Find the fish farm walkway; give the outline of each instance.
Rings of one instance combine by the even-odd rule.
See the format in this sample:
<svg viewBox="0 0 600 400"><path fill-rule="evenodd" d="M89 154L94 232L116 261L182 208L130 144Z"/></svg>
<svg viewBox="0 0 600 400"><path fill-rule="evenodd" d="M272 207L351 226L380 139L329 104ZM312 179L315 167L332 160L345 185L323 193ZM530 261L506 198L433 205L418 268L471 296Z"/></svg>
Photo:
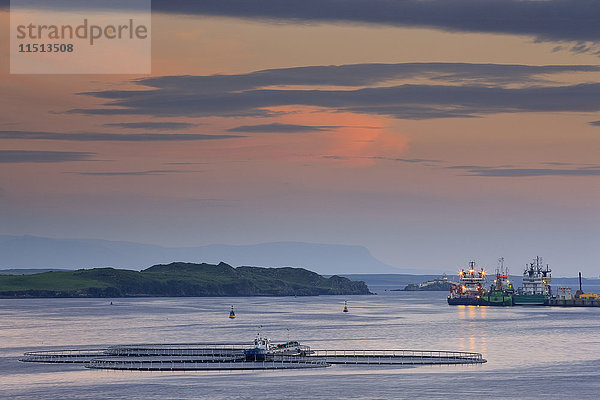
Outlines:
<svg viewBox="0 0 600 400"><path fill-rule="evenodd" d="M262 360L249 360L244 351L249 349L248 345L230 344L150 344L148 345L131 345L113 346L103 349L78 349L28 352L19 360L25 362L50 363L83 364L86 368L120 370L163 371L239 370L315 368L326 367L336 364L359 365L428 365L477 364L486 362L480 353L412 350L312 350L307 346L302 346L300 353L294 354L277 353L277 351L267 352Z"/></svg>

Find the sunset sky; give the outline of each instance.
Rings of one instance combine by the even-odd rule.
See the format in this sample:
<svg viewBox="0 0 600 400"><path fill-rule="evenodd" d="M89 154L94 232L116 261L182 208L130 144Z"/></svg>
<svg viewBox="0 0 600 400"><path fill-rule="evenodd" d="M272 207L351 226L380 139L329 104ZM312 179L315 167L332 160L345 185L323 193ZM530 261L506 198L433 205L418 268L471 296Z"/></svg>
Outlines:
<svg viewBox="0 0 600 400"><path fill-rule="evenodd" d="M473 259L493 270L502 255L514 274L539 254L557 275L600 275L600 36L599 1L417 0L197 1L152 1L152 75L17 75L9 73L9 11L1 1L0 86L0 234L119 240L174 246L292 241L364 245L380 260L398 268L453 270Z"/></svg>

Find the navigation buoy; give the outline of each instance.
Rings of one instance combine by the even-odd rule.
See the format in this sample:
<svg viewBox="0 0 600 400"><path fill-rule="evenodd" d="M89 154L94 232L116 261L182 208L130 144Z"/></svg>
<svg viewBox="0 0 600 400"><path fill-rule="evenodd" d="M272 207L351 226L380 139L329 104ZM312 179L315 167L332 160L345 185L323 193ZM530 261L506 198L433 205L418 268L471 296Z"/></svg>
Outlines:
<svg viewBox="0 0 600 400"><path fill-rule="evenodd" d="M348 311L347 301L345 301L344 304L343 312L347 313Z"/></svg>
<svg viewBox="0 0 600 400"><path fill-rule="evenodd" d="M229 314L229 318L231 319L235 319L236 317L234 310L233 304L231 307L231 310Z"/></svg>

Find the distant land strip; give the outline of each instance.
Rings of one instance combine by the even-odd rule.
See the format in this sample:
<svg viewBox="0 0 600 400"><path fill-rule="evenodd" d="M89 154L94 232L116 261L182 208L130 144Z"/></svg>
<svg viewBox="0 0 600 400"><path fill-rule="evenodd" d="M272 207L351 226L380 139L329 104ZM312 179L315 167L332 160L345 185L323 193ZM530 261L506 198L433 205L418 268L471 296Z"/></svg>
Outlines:
<svg viewBox="0 0 600 400"><path fill-rule="evenodd" d="M355 281L335 275L327 278L306 269L286 267L282 268L242 267L235 268L222 262L217 265L201 263L175 263L155 265L140 272L136 271L110 268L83 269L74 271L54 271L24 275L0 275L0 298L55 298L84 297L88 298L145 297L205 297L228 296L296 296L335 295L364 295L371 294L366 284L361 281Z"/></svg>

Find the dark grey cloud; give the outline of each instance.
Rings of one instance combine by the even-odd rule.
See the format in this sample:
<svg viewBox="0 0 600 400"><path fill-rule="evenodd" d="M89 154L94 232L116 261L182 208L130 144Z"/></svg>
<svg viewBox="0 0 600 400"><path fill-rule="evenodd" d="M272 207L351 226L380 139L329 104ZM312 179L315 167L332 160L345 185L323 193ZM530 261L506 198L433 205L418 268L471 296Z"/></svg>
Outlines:
<svg viewBox="0 0 600 400"><path fill-rule="evenodd" d="M209 162L168 162L166 163L162 163L165 165L192 165L205 164L209 164Z"/></svg>
<svg viewBox="0 0 600 400"><path fill-rule="evenodd" d="M596 166L569 168L515 168L497 167L475 166L453 166L446 168L451 169L465 170L466 176L499 177L514 177L518 178L523 177L557 176L573 177L600 176L600 166Z"/></svg>
<svg viewBox="0 0 600 400"><path fill-rule="evenodd" d="M117 141L140 142L182 141L215 140L223 139L238 138L244 136L232 135L185 134L169 134L147 133L126 134L116 133L93 133L89 132L71 133L48 132L38 131L0 131L0 139L46 140L75 141Z"/></svg>
<svg viewBox="0 0 600 400"><path fill-rule="evenodd" d="M69 172L72 174L88 176L151 176L169 174L174 173L189 172L193 171L179 170L143 170L141 171L107 171L85 172Z"/></svg>
<svg viewBox="0 0 600 400"><path fill-rule="evenodd" d="M339 160L362 159L380 160L406 163L437 163L442 162L439 160L432 159L410 158L395 157L375 156L350 156L330 155L326 155L322 157L326 159Z"/></svg>
<svg viewBox="0 0 600 400"><path fill-rule="evenodd" d="M537 66L513 64L434 63L396 63L392 64L376 63L358 64L296 67L262 70L243 74L196 76L162 76L139 79L135 81L139 85L167 91L174 90L189 94L208 94L249 90L269 86L322 85L333 86L369 86L395 80L410 80L416 78L425 78L441 82L466 83L475 83L485 85L518 84L547 81L552 75L567 72L600 72L600 67L595 65L557 65ZM153 96L152 91L142 90L137 91L127 90L107 90L100 92L81 93L107 99L116 100L130 97L133 92L141 98Z"/></svg>
<svg viewBox="0 0 600 400"><path fill-rule="evenodd" d="M455 0L315 0L293 1L269 0L254 1L240 0L205 0L199 1L177 0L153 0L152 7L154 11L172 13L193 14L274 20L285 20L291 23L322 22L338 22L379 24L406 27L420 27L440 29L446 31L483 32L534 36L540 40L559 41L597 41L600 37L600 26L597 19L600 14L600 2L596 0Z"/></svg>
<svg viewBox="0 0 600 400"><path fill-rule="evenodd" d="M178 122L149 122L141 122L119 123L110 123L104 124L104 126L111 127L116 127L128 129L155 130L169 130L182 129L194 127L198 125L194 123Z"/></svg>
<svg viewBox="0 0 600 400"><path fill-rule="evenodd" d="M600 126L600 121L593 121L588 123L590 124L588 125L595 126Z"/></svg>
<svg viewBox="0 0 600 400"><path fill-rule="evenodd" d="M544 164L542 165L559 166L577 166L581 168L593 168L600 167L596 164L575 163L569 162L546 162L541 164Z"/></svg>
<svg viewBox="0 0 600 400"><path fill-rule="evenodd" d="M465 118L497 113L531 112L600 111L600 84L594 83L564 86L548 85L505 87L505 83L527 82L559 72L600 71L599 66L539 66L476 64L425 64L366 64L291 68L260 71L242 75L176 76L155 77L137 80L138 84L148 86L154 90L110 90L83 94L107 100L106 107L95 109L75 109L72 113L109 115L132 114L155 116L203 117L216 116L269 116L273 114L272 108L283 106L309 106L326 108L336 111L385 115L404 119ZM387 82L416 76L426 77L452 84L404 84L392 86L381 86ZM313 85L343 86L345 90L293 89L274 89L278 86Z"/></svg>
<svg viewBox="0 0 600 400"><path fill-rule="evenodd" d="M150 11L149 1L145 0L129 0L125 2L121 0L104 0L100 2L54 0L46 2L35 1L31 2L37 9L45 9L57 11L66 10L69 12L80 11L78 12L95 11L123 12L132 11ZM10 4L10 0L0 0L0 9L9 8ZM27 8L28 2L15 2L14 7L21 8Z"/></svg>
<svg viewBox="0 0 600 400"><path fill-rule="evenodd" d="M0 163L55 163L75 161L86 161L91 159L97 154L89 152L52 151L19 150L0 150Z"/></svg>
<svg viewBox="0 0 600 400"><path fill-rule="evenodd" d="M178 0L152 0L152 12L158 12L232 17L304 24L309 23L358 23L404 27L432 28L452 32L479 32L529 36L541 41L575 42L575 46L568 46L574 51L590 51L590 44L600 40L600 27L597 20L600 13L600 2L596 0L411 0L315 0L292 1L272 0L249 1L245 0L204 0L200 1ZM8 0L0 0L0 7L8 8ZM122 9L123 4L116 5Z"/></svg>
<svg viewBox="0 0 600 400"><path fill-rule="evenodd" d="M232 132L261 133L298 133L315 132L330 131L341 127L339 126L316 126L292 124L270 123L271 124L249 125L239 126L226 130Z"/></svg>

